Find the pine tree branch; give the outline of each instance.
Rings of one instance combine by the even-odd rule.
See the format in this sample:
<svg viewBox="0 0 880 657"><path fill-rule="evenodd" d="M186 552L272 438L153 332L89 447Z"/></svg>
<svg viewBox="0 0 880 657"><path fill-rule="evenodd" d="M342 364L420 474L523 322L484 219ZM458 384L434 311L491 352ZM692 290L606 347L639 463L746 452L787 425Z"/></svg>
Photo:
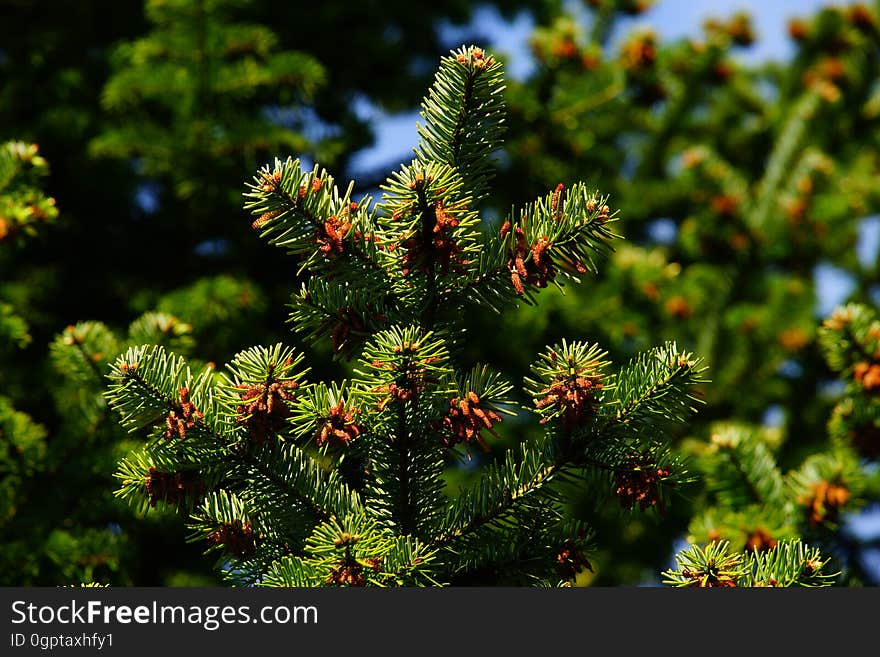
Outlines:
<svg viewBox="0 0 880 657"><path fill-rule="evenodd" d="M844 324L841 330L851 347L856 353L858 358L867 362L871 362L878 360L878 356L867 351L866 347L861 340L857 337L853 331L851 323L844 323Z"/></svg>
<svg viewBox="0 0 880 657"><path fill-rule="evenodd" d="M303 505L310 510L319 522L335 517L331 510L322 508L316 501L293 486L283 477L244 449L230 447L227 440L222 433L203 417L196 417L193 424L203 430L209 437L214 446L221 449L228 455L251 468L284 495ZM171 411L181 412L181 406L171 397L145 379L137 368L129 367L125 372L125 376L148 393L158 404ZM264 390L274 381L273 372L269 371L266 376Z"/></svg>
<svg viewBox="0 0 880 657"><path fill-rule="evenodd" d="M289 212L299 216L310 224L313 230L318 231L324 226L324 219L309 211L302 199L295 197L281 184L273 184L269 196L275 196L280 203L273 204L273 212L283 215ZM388 273L379 263L362 250L354 240L347 240L344 255L366 265L368 269L380 275L382 279L387 279ZM298 179L297 184L309 184L308 176L306 179ZM258 203L253 203L252 207L260 207ZM297 159L295 171L299 171ZM318 181L324 178L313 178ZM342 209L347 211L347 207ZM255 214L259 211L255 210Z"/></svg>
<svg viewBox="0 0 880 657"><path fill-rule="evenodd" d="M546 466L540 470L527 482L505 496L491 509L485 513L473 516L465 525L446 534L442 534L428 545L436 548L447 547L454 542L465 538L485 526L500 519L528 496L537 491L546 484L566 466L562 463L555 463Z"/></svg>
<svg viewBox="0 0 880 657"><path fill-rule="evenodd" d="M443 58L433 85L423 100L421 116L428 122L418 128L420 139L417 154L421 163L439 162L454 167L462 177L468 179L475 199L480 199L486 191L487 183L491 175L491 155L499 146L503 131L504 115L503 83L500 63L479 48L467 47L458 50Z"/></svg>
<svg viewBox="0 0 880 657"><path fill-rule="evenodd" d="M687 389L694 384L705 382L701 375L704 370L698 359L694 359L691 354L679 352L674 343L667 343L664 347L639 356L618 374L614 381L616 400L621 405L607 416L596 435L604 435L614 424L629 428L633 422L645 419L639 416L641 412L651 415L656 422L664 417L682 419L685 403L698 400ZM642 374L638 389L633 391L629 380L633 373ZM673 396L673 404L660 403L668 395ZM641 386L642 381L651 385ZM627 400L633 392L637 393ZM678 414L670 414L677 410Z"/></svg>
<svg viewBox="0 0 880 657"><path fill-rule="evenodd" d="M569 465L568 456L556 450L551 437L545 436L538 445L524 443L507 453L502 461L491 465L477 484L462 493L447 517L446 528L439 533L430 546L447 548L452 544L464 540L482 528L499 522L535 495L546 490L546 486Z"/></svg>
<svg viewBox="0 0 880 657"><path fill-rule="evenodd" d="M616 410L613 415L609 416L598 435L602 434L613 424L618 424L624 426L629 422L629 418L636 415L639 409L655 398L666 389L670 386L677 373L675 370L671 370L661 379L645 390L638 396L625 405Z"/></svg>

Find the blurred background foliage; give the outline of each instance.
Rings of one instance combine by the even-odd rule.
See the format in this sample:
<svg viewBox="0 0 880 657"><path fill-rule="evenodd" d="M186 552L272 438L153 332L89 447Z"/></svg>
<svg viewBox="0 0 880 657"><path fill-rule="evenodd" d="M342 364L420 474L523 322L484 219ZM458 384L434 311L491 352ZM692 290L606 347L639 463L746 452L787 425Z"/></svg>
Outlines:
<svg viewBox="0 0 880 657"><path fill-rule="evenodd" d="M510 85L511 133L500 168L505 200L551 188L557 183L584 178L609 195L621 218L617 231L625 238L596 280L506 318L503 326L516 339L476 341L472 345L524 373L529 354L549 340L572 334L589 335L621 358L664 339L675 339L706 359L711 380L703 389L706 405L683 438L703 483L683 493L684 503L671 504L668 517L631 517L623 521L613 509L601 517L587 517L601 534L619 537L620 542L599 558L595 583L650 580L667 555L663 547L683 536L699 542L723 537L741 545L757 531L781 539L787 530L760 513L710 522L705 511L714 507L712 489L737 488L736 473L719 469L720 457L705 459L707 441L751 441L774 453L781 472L795 471L817 452L829 458L829 472L845 472L848 509L856 509L856 488L876 500L877 484L872 463L847 469L860 455L833 450L825 427L842 383L823 357L816 339L828 293L875 306L880 298L877 246L861 247L878 214L878 10L862 4L829 7L791 20L787 33L795 54L786 62L746 63L741 56L759 37L748 14L739 12L706 20L700 35L664 41L653 28L638 24L620 35L616 24L650 8L650 1L590 0L536 29L529 43L538 65L527 79ZM844 556L852 582L872 581L859 565L865 561L841 529L828 527L827 546ZM822 273L835 274L835 285L823 285ZM618 558L633 553L645 554L645 561ZM474 336L490 334L492 318Z"/></svg>
<svg viewBox="0 0 880 657"><path fill-rule="evenodd" d="M500 364L517 381L543 346L564 337L599 341L617 361L670 338L708 360L710 381L702 390L707 403L680 441L705 479L671 500L665 514L622 511L612 498L598 515L576 506L571 512L595 525L606 546L580 584L653 584L682 542L721 537L747 543L760 528L773 540L813 531L836 552L851 584L880 582L868 566L880 553L878 538L849 532L846 519L876 508L879 417L865 376L878 357L848 359L820 349L821 322L831 314L823 281L833 279L839 302L880 303L877 244L878 182L880 4L848 3L793 17L784 35L759 35L747 14L731 11L706 22L700 34L670 40L636 19L653 9L649 0L510 0L480 3L446 0L420 5L394 1L273 3L262 0L151 0L123 3L58 1L48 13L43 4L25 0L0 1L0 248L0 583L29 585L100 581L124 586L212 583L210 567L166 512L152 511L144 523L113 497L115 461L132 446L108 414L101 392L108 364L131 344L159 342L199 362L225 363L235 352L254 343L297 342L286 326L288 296L299 286L288 258L258 242L241 207L241 192L253 169L275 156L297 155L326 165L339 179L355 177L360 192L373 192L388 171L363 167L362 158L381 128L376 119L415 108L441 55L461 42L480 42L508 55L503 21L528 17L529 70L508 85L509 127L488 220L562 183L584 180L610 196L622 238L597 277L500 318L488 312L474 317L468 358ZM714 454L720 446L760 453L764 470L800 474L790 504L807 509L814 485L843 486L839 522L810 527L808 517L772 519L758 500L719 499L718 489L736 478ZM349 368L324 344L304 345L313 367L328 381ZM744 56L763 38L786 39L794 54L786 60L756 61ZM501 426L502 441L473 459L491 459L515 441L530 439L525 424L510 420ZM479 19L488 8L503 27L493 41ZM466 464L450 472L450 493L469 478ZM842 408L858 408L858 431L844 421ZM390 167L400 153L385 152Z"/></svg>

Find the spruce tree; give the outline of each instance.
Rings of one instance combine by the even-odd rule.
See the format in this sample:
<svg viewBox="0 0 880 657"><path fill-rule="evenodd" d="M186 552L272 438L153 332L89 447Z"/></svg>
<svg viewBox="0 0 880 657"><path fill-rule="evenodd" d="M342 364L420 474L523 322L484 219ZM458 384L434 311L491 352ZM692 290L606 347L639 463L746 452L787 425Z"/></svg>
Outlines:
<svg viewBox="0 0 880 657"><path fill-rule="evenodd" d="M415 158L387 177L380 202L352 196L353 184L341 188L321 165L305 170L298 159L278 159L260 169L244 193L255 231L296 259L304 281L291 298L291 324L303 340L330 340L339 360L351 362L349 378L326 382L310 372L299 350L281 343L245 348L223 367L196 367L162 345L144 344L128 350L114 363L106 396L125 427L145 433L148 440L119 463L120 495L142 511L164 504L189 515L190 538L217 555L217 568L231 584L323 586L483 584L566 585L589 566L589 546L604 539L567 512L565 501L588 490L598 504L614 496L624 508L663 509L670 493L692 479L684 462L668 444L669 430L686 422L700 403L694 387L705 382L701 360L670 342L643 351L622 366L613 366L602 347L577 335L544 348L536 357L522 385L531 402L524 409L510 399L513 386L493 364L466 362L464 352L472 317L491 312L498 336L505 333L504 311L518 304L535 304L542 289L581 281L608 252L616 217L606 197L581 182L559 182L536 200L509 212L500 224L482 220L480 211L490 197L494 153L500 148L505 120L501 63L480 48L470 45L443 57L433 85L424 99ZM527 411L542 433L513 447L487 465L475 460L511 423L527 421ZM793 545L772 556L788 573L819 562L814 550ZM476 484L457 490L448 485L450 472L470 463L479 466ZM821 562L808 583L823 581ZM804 578L788 577L784 584L805 583Z"/></svg>

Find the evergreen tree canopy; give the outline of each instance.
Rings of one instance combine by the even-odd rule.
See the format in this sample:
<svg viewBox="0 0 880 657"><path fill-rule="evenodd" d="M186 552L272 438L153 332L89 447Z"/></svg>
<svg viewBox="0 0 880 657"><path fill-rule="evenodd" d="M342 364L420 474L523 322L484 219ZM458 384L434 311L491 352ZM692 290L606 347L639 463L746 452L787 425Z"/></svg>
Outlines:
<svg viewBox="0 0 880 657"><path fill-rule="evenodd" d="M538 65L530 79L509 85L511 135L495 187L500 208L565 176L589 177L620 204L619 232L625 236L593 285L546 296L540 309L523 307L508 319L516 341L494 341L488 322L475 331L470 353L485 353L526 372L529 351L576 329L604 344L613 358L625 359L652 344L671 339L705 358L713 383L704 388L706 406L678 439L694 438L683 446L700 454L717 434L728 437L732 426L752 437L761 436L781 473L798 471L812 455L837 460L825 426L835 400L835 373L822 357L817 330L828 309L824 280L829 272L849 290L847 300L876 307L880 286L878 258L860 243L870 217L877 216L878 129L877 102L878 6L859 3L825 8L789 22L790 61L755 62L742 56L760 36L745 12L705 21L703 34L667 41L642 21L626 31L626 20L651 8L649 2L595 0L538 26L529 42ZM642 582L667 563L667 545L684 535L703 541L709 530L696 531L693 523L713 506L711 491L673 509L666 523L628 522L623 526L613 513L590 519L621 542L613 548L632 555L628 564L598 555L608 566L595 583ZM735 551L743 547L750 520L729 536ZM713 465L699 478L711 487L724 488ZM859 508L853 495L841 517ZM869 486L864 499L877 500L877 489ZM774 538L801 534L790 527Z"/></svg>
<svg viewBox="0 0 880 657"><path fill-rule="evenodd" d="M153 0L125 5L60 1L51 11L30 2L6 3L0 33L0 461L0 584L192 584L419 585L458 584L776 586L880 583L853 518L878 508L879 265L866 237L877 213L879 3L836 6L790 21L791 60L755 64L739 57L758 37L747 13L706 21L703 35L669 41L644 26L622 34L626 20L649 9L651 0L524 0L488 4L506 17L526 6L538 25L530 43L537 67L527 80L505 83L498 55L465 46L435 64L445 24L466 22L477 6L460 0L442 0L419 9L397 0L302 5L250 0ZM416 104L433 71L412 159L392 172L362 172L350 184L352 155L371 141L376 108L397 111ZM833 313L821 279L829 272L845 282L846 298ZM256 171L241 207L241 180Z"/></svg>
<svg viewBox="0 0 880 657"><path fill-rule="evenodd" d="M523 384L541 436L515 446L480 470L476 485L448 491L446 475L457 459L467 460L513 421L524 421L524 410L509 397L513 386L490 364L465 362L462 349L472 315L490 311L501 328L506 307L537 302L541 289L580 281L607 253L616 216L605 197L580 182L558 184L535 201L511 210L499 228L481 222L479 207L489 199L493 170L491 158L500 146L504 121L503 81L500 61L471 45L444 57L423 105L416 157L388 177L381 200L355 199L319 165L305 171L297 159L278 160L260 169L246 192L246 204L262 237L297 259L306 281L291 301L293 328L308 338L330 338L339 357L353 361L352 375L339 383L314 380L298 351L282 344L244 349L223 367L196 368L164 346L147 344L131 348L114 363L107 397L126 428L147 431L148 440L119 464L120 495L141 509L163 504L190 511L192 538L218 553L217 567L230 583L274 586L494 584L568 584L590 564L586 554L595 536L566 512L564 504L576 491L615 495L624 508L664 509L667 492L691 480L686 466L665 440L669 429L687 421L700 402L694 388L705 382L701 360L670 342L638 353L629 363L614 367L598 344L564 339L540 352ZM815 551L792 544L760 562L758 568L784 564L785 584L825 582L824 563Z"/></svg>

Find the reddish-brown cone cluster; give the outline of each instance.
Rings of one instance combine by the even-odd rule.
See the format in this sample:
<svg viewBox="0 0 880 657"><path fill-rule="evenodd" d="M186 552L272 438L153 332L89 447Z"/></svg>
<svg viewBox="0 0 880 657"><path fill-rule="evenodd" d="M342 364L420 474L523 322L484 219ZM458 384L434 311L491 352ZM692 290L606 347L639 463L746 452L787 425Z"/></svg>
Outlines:
<svg viewBox="0 0 880 657"><path fill-rule="evenodd" d="M322 188L323 184L323 180L318 177L314 177L309 184L302 184L298 191L298 195L300 199L304 199L310 191L316 194Z"/></svg>
<svg viewBox="0 0 880 657"><path fill-rule="evenodd" d="M722 82L726 81L734 74L734 69L731 63L727 61L721 61L712 68L712 74L715 80Z"/></svg>
<svg viewBox="0 0 880 657"><path fill-rule="evenodd" d="M823 322L823 327L838 331L844 329L852 320L851 312L846 308L836 308L830 317L826 318Z"/></svg>
<svg viewBox="0 0 880 657"><path fill-rule="evenodd" d="M257 219L253 221L251 225L254 230L260 230L263 226L276 217L280 215L280 211L276 210L263 213Z"/></svg>
<svg viewBox="0 0 880 657"><path fill-rule="evenodd" d="M561 411L561 425L564 430L570 430L581 424L596 411L596 403L595 390L601 389L602 385L597 376L585 376L581 374L563 377L558 378L553 384L540 391L543 397L535 401L535 405L539 409L552 406ZM545 424L549 418L543 418L540 423Z"/></svg>
<svg viewBox="0 0 880 657"><path fill-rule="evenodd" d="M551 197L551 215L556 221L560 221L562 217L562 209L561 197L564 190L564 183L559 183L555 189Z"/></svg>
<svg viewBox="0 0 880 657"><path fill-rule="evenodd" d="M450 410L440 423L443 433L441 441L446 448L451 448L460 443L469 443L473 440L477 441L485 451L490 450L482 437L481 433L484 428L497 437L493 428L493 422L501 422L502 418L493 410L486 408L481 408L479 397L473 392L469 392L463 397L450 400Z"/></svg>
<svg viewBox="0 0 880 657"><path fill-rule="evenodd" d="M179 392L179 406L171 410L166 417L166 430L164 434L165 439L169 439L176 434L181 440L185 439L187 430L191 429L195 426L196 422L203 418L203 414L195 408L194 404L189 399L189 391L187 387L182 387Z"/></svg>
<svg viewBox="0 0 880 657"><path fill-rule="evenodd" d="M332 569L327 579L327 583L332 585L339 586L361 587L366 586L366 579L364 576L364 565L374 571L378 572L381 566L381 557L368 559L363 560L363 563L350 557L345 559L338 565Z"/></svg>
<svg viewBox="0 0 880 657"><path fill-rule="evenodd" d="M631 509L637 504L642 511L656 505L662 514L664 512L659 486L661 482L670 476L672 470L667 467L658 467L649 460L640 459L633 461L629 468L616 472L616 483L614 492L618 496L621 506L626 509Z"/></svg>
<svg viewBox="0 0 880 657"><path fill-rule="evenodd" d="M745 14L741 14L732 18L727 25L727 33L737 45L744 46L751 45L755 39L755 34L751 24L750 18Z"/></svg>
<svg viewBox="0 0 880 657"><path fill-rule="evenodd" d="M424 366L436 362L438 357L427 357L406 362L400 367L393 363L382 363L377 360L372 363L373 367L380 369L386 369L399 372L395 380L388 384L371 389L375 393L386 393L377 404L379 411L383 410L390 402L403 404L418 397L425 389L428 384L436 382L434 378L427 376ZM420 347L419 343L404 343L403 347L395 346L395 353L404 353L415 354Z"/></svg>
<svg viewBox="0 0 880 657"><path fill-rule="evenodd" d="M414 370L404 377L401 383L393 382L387 385L377 387L372 391L382 393L388 393L378 403L379 410L383 410L390 402L405 403L416 398L424 391L426 382L423 370Z"/></svg>
<svg viewBox="0 0 880 657"><path fill-rule="evenodd" d="M630 1L622 4L621 11L624 13L631 16L637 15L646 12L653 4L655 0L628 0ZM601 2L589 3L595 6L601 6Z"/></svg>
<svg viewBox="0 0 880 657"><path fill-rule="evenodd" d="M750 16L745 13L738 13L733 16L727 21L711 18L705 21L704 26L705 30L710 33L725 35L733 41L736 45L743 46L748 46L754 42L755 35Z"/></svg>
<svg viewBox="0 0 880 657"><path fill-rule="evenodd" d="M170 505L175 505L185 500L188 495L200 493L204 490L204 483L196 471L187 471L171 473L161 472L154 467L150 467L145 484L151 507L155 507L158 502L163 502Z"/></svg>
<svg viewBox="0 0 880 657"><path fill-rule="evenodd" d="M856 28L861 31L867 33L875 32L876 26L874 17L871 11L866 5L860 3L854 5L849 8L848 17L849 22Z"/></svg>
<svg viewBox="0 0 880 657"><path fill-rule="evenodd" d="M394 402L404 403L417 396L418 392L420 391L420 387L416 386L399 386L395 381L385 386L380 386L374 389L374 392L387 393L387 396L380 400L378 404L379 410L383 410L389 403Z"/></svg>
<svg viewBox="0 0 880 657"><path fill-rule="evenodd" d="M812 486L809 493L801 496L797 502L806 508L809 524L813 526L819 526L828 523L834 523L837 519L841 509L851 496L850 491L843 485L839 483L832 483L825 481L820 481Z"/></svg>
<svg viewBox="0 0 880 657"><path fill-rule="evenodd" d="M214 530L208 534L207 540L214 545L222 545L230 553L240 558L246 558L252 556L256 551L258 539L253 529L250 521L243 522L237 518L230 523L222 523Z"/></svg>
<svg viewBox="0 0 880 657"><path fill-rule="evenodd" d="M360 411L347 411L343 401L339 401L336 405L330 408L328 416L318 433L316 444L320 447L327 443L340 446L345 446L360 434L360 429L355 420L355 414Z"/></svg>
<svg viewBox="0 0 880 657"><path fill-rule="evenodd" d="M805 331L797 327L784 330L779 334L778 340L781 346L787 351L794 352L802 349L809 343L809 337Z"/></svg>
<svg viewBox="0 0 880 657"><path fill-rule="evenodd" d="M511 276L511 281L517 293L523 295L526 285L533 285L538 288L545 288L558 272L553 265L549 253L552 244L546 236L542 236L534 245L529 245L526 240L525 233L521 227L517 226L513 228L514 242L514 253L508 262L508 266ZM500 231L503 240L511 230L510 222L506 221Z"/></svg>
<svg viewBox="0 0 880 657"><path fill-rule="evenodd" d="M347 560L342 563L331 570L327 582L332 585L339 586L362 587L366 585L366 581L363 575L363 566L355 560Z"/></svg>
<svg viewBox="0 0 880 657"><path fill-rule="evenodd" d="M591 199L587 201L586 208L588 212L593 213L598 207L598 214L596 220L601 223L608 221L610 217L610 207L606 204L599 205L596 199Z"/></svg>
<svg viewBox="0 0 880 657"><path fill-rule="evenodd" d="M689 317L693 314L693 309L683 296L677 295L670 298L665 302L664 307L665 311L670 315L681 319L685 319Z"/></svg>
<svg viewBox="0 0 880 657"><path fill-rule="evenodd" d="M789 20L787 26L788 33L791 38L796 41L802 41L806 39L809 33L809 27L805 20L794 18Z"/></svg>
<svg viewBox="0 0 880 657"><path fill-rule="evenodd" d="M316 242L319 246L319 251L326 255L338 255L343 253L344 249L343 240L351 229L352 223L346 218L341 218L335 215L332 215L324 221L323 225L319 226L316 235Z"/></svg>
<svg viewBox="0 0 880 657"><path fill-rule="evenodd" d="M830 57L816 63L804 72L802 78L804 86L814 91L827 102L836 102L841 96L841 85L847 81L847 75L841 61L835 57Z"/></svg>
<svg viewBox="0 0 880 657"><path fill-rule="evenodd" d="M576 43L566 36L553 41L550 50L552 55L561 59L567 59L576 57L578 54L578 48Z"/></svg>
<svg viewBox="0 0 880 657"><path fill-rule="evenodd" d="M829 56L821 59L803 73L803 79L804 85L815 90L826 100L830 102L836 101L840 96L840 88L848 82L849 77L843 61L838 56Z"/></svg>
<svg viewBox="0 0 880 657"><path fill-rule="evenodd" d="M567 580L574 579L578 573L585 569L593 573L592 565L585 555L583 551L576 541L568 539L556 555L556 570L560 577Z"/></svg>
<svg viewBox="0 0 880 657"><path fill-rule="evenodd" d="M710 204L713 211L721 217L729 218L734 216L741 204L740 200L736 195L730 194L719 194L712 197Z"/></svg>
<svg viewBox="0 0 880 657"><path fill-rule="evenodd" d="M262 172L263 184L261 188L263 192L269 193L276 190L281 181L281 171L276 169L271 175L266 171Z"/></svg>
<svg viewBox="0 0 880 657"><path fill-rule="evenodd" d="M235 422L246 427L253 441L257 443L261 443L280 430L291 413L285 401L291 401L295 398L294 391L298 386L297 382L289 380L268 383L250 384L241 384L234 387L241 390L240 397L244 403L237 407L238 417Z"/></svg>
<svg viewBox="0 0 880 657"><path fill-rule="evenodd" d="M465 54L461 54L455 59L458 63L464 66L473 66L474 69L478 70L482 70L490 66L494 63L494 58L490 56L486 58L484 50L477 48L473 48L469 56Z"/></svg>
<svg viewBox="0 0 880 657"><path fill-rule="evenodd" d="M441 273L447 273L452 265L465 265L468 261L460 257L460 247L451 234L459 224L459 220L438 199L434 206L434 215L435 219L430 240L426 240L422 234L416 231L399 245L406 251L402 259L402 274L407 277L414 268L429 274L433 271L435 266L439 266Z"/></svg>

